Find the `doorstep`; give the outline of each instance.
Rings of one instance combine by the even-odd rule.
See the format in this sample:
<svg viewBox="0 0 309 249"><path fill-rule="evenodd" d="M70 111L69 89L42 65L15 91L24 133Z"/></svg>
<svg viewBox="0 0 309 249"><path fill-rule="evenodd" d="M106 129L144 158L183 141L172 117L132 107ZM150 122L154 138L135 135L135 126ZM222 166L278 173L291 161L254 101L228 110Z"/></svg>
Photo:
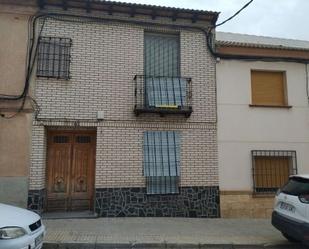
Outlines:
<svg viewBox="0 0 309 249"><path fill-rule="evenodd" d="M98 216L98 214L92 211L86 210L88 211L82 211L64 212L46 212L41 215L43 219L47 220L48 219L90 219L97 218Z"/></svg>

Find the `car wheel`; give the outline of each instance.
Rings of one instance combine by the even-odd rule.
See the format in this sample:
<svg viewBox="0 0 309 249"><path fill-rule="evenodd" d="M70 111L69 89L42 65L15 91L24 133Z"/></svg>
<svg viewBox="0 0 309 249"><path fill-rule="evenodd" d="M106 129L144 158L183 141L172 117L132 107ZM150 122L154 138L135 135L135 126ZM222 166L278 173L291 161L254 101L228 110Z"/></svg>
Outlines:
<svg viewBox="0 0 309 249"><path fill-rule="evenodd" d="M285 233L282 233L283 236L289 241L294 243L299 242L300 242L300 241L296 239Z"/></svg>

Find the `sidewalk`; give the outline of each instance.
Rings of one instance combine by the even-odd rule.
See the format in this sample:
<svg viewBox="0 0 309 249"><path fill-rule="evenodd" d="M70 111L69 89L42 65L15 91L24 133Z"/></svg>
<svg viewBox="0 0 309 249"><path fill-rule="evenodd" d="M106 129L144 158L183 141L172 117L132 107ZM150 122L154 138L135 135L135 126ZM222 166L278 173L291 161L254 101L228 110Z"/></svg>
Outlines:
<svg viewBox="0 0 309 249"><path fill-rule="evenodd" d="M279 232L272 227L269 219L219 219L163 218L98 218L96 219L68 219L44 220L47 230L44 248L48 249L53 248L145 248L228 248L294 248L306 248L300 245L291 244L284 239Z"/></svg>

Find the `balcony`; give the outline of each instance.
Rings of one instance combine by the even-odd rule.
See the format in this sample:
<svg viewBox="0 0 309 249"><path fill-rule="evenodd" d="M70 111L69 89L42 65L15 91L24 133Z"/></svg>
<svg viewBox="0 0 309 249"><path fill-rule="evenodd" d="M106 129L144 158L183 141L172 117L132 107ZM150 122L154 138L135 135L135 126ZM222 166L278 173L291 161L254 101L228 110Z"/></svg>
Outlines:
<svg viewBox="0 0 309 249"><path fill-rule="evenodd" d="M177 77L153 76L137 75L134 77L135 85L135 105L134 112L137 116L143 113L157 113L163 116L167 114L182 114L186 117L190 116L192 112L192 83L191 78Z"/></svg>

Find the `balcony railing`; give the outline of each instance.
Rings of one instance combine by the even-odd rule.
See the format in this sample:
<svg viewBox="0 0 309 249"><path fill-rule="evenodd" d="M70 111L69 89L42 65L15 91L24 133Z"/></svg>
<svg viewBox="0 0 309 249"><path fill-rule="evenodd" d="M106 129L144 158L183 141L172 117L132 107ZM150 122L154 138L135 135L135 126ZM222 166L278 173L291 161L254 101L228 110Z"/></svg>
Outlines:
<svg viewBox="0 0 309 249"><path fill-rule="evenodd" d="M192 110L192 89L191 78L177 77L153 76L137 75L134 77L135 85L135 106L134 111L136 115L143 113L159 113L160 115L169 114L183 114L187 117L191 116Z"/></svg>

